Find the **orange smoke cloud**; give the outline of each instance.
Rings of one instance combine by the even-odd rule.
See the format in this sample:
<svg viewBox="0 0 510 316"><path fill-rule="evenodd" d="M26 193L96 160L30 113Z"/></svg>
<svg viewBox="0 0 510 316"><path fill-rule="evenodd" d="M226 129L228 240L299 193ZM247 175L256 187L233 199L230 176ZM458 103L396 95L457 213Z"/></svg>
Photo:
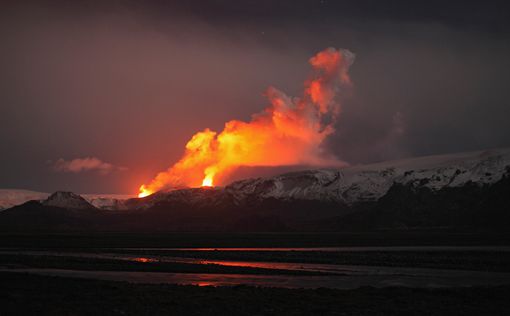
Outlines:
<svg viewBox="0 0 510 316"><path fill-rule="evenodd" d="M140 198L160 190L181 187L209 186L221 184L223 179L236 168L242 166L278 166L304 164L313 165L323 165L339 162L322 158L320 146L326 137L334 131L333 125L340 110L338 96L341 88L350 85L348 70L354 59L354 54L347 50L329 48L320 52L309 60L313 70L310 79L306 81L303 95L299 98L291 98L275 88L270 87L266 93L271 105L263 111L253 115L250 122L233 120L226 123L223 131L219 134L209 129L196 133L186 145L184 156L166 171L160 173L149 183L140 187Z"/></svg>

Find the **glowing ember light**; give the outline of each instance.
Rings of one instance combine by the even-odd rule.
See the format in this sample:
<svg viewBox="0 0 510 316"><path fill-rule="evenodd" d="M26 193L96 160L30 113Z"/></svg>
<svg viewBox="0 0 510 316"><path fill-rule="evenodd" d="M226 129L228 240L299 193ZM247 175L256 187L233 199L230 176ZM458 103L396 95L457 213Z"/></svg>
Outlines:
<svg viewBox="0 0 510 316"><path fill-rule="evenodd" d="M139 189L140 194L139 192L138 197L139 198L141 198L151 195L153 192L149 190L144 186L146 185L141 185Z"/></svg>
<svg viewBox="0 0 510 316"><path fill-rule="evenodd" d="M184 153L180 160L166 170L157 174L151 182L141 186L139 197L144 197L160 190L187 187L211 186L224 184L235 169L242 166L253 167L262 166L267 167L297 165L322 166L342 165L342 162L331 156L325 156L322 145L324 140L333 133L337 117L341 112L340 97L345 88L349 88L351 83L348 71L354 60L354 54L347 50L328 48L318 53L309 60L312 70L311 76L305 81L302 95L298 97L290 97L275 88L270 87L265 94L270 103L264 110L253 115L250 121L232 120L226 123L223 130L218 133L207 128L193 135L186 145Z"/></svg>

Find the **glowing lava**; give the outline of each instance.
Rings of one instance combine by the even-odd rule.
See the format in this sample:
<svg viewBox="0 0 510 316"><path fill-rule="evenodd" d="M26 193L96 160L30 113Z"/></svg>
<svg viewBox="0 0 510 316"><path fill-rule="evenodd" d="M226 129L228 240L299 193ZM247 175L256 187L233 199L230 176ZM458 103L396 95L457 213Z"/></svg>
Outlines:
<svg viewBox="0 0 510 316"><path fill-rule="evenodd" d="M305 81L302 97L292 98L271 86L265 93L271 104L260 113L254 114L249 122L234 120L227 122L221 133L206 129L193 135L186 145L183 157L166 171L161 172L149 183L140 187L139 197L144 197L162 189L171 189L179 187L192 187L221 185L230 172L241 166L261 166L310 165L321 166L342 164L337 159L325 156L321 145L326 137L334 132L334 125L340 110L338 97L345 87L349 87L351 82L348 73L349 68L354 60L354 54L347 50L329 48L313 56L309 61L313 71L309 79Z"/></svg>
<svg viewBox="0 0 510 316"><path fill-rule="evenodd" d="M141 198L151 195L153 192L145 188L145 185L141 185L139 189L138 199L139 198Z"/></svg>
<svg viewBox="0 0 510 316"><path fill-rule="evenodd" d="M213 179L211 177L207 176L203 179L202 183L202 187L212 187L213 185Z"/></svg>

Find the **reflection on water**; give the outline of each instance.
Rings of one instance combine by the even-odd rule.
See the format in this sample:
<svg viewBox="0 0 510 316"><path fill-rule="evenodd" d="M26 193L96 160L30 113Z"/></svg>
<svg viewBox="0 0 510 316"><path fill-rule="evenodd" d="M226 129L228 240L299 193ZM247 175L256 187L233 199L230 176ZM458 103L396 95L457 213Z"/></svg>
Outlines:
<svg viewBox="0 0 510 316"><path fill-rule="evenodd" d="M169 252L164 255L158 255L119 253L110 253L106 252L92 253L48 251L0 251L4 255L13 255L22 254L36 256L58 256L122 260L140 263L148 263L158 262L229 266L311 272L318 272L329 275L265 275L233 274L185 273L109 271L87 271L55 269L20 269L12 270L4 269L0 271L15 271L58 276L103 279L143 283L160 283L189 284L201 286L221 286L246 285L266 287L305 288L326 287L330 288L349 289L364 286L384 287L389 286L432 287L441 287L510 284L510 273L499 273L495 272L404 267L372 266L291 262L277 262L218 260L208 260L196 258L172 257ZM368 251L375 250L379 251L388 249L401 250L448 250L447 247L383 247L371 247ZM302 251L303 248L248 248L248 251ZM461 247L454 250L487 250L506 251L506 247ZM328 251L358 251L351 248L341 248L328 248ZM193 251L211 251L211 248L194 248ZM228 251L245 251L241 248L228 248ZM324 248L304 248L317 250ZM217 250L225 251L223 247ZM362 249L367 251L367 246ZM170 250L175 248L165 248Z"/></svg>
<svg viewBox="0 0 510 316"><path fill-rule="evenodd" d="M155 262L158 260L155 259L143 257L135 257L131 259L136 262L146 263Z"/></svg>
<svg viewBox="0 0 510 316"><path fill-rule="evenodd" d="M379 246L377 247L273 247L269 248L265 247L237 248L232 247L228 248L160 248L106 248L104 249L121 250L161 251L201 251L205 252L212 251L240 251L244 252L259 251L275 251L273 252L284 251L315 252L315 251L326 252L350 252L383 251L493 251L510 252L510 246Z"/></svg>
<svg viewBox="0 0 510 316"><path fill-rule="evenodd" d="M265 287L304 288L326 288L349 289L358 288L364 286L380 287L397 286L417 287L426 288L484 285L484 286L510 284L510 275L503 273L470 272L421 275L344 275L320 276L259 275L215 274L178 273L146 272L104 271L91 271L48 269L20 269L14 270L0 269L1 271L25 272L43 275L68 277L87 278L118 281L124 281L136 283L177 284L207 286L228 286L245 285Z"/></svg>
<svg viewBox="0 0 510 316"><path fill-rule="evenodd" d="M226 266L230 266L254 268L272 269L296 271L317 272L337 274L354 273L352 269L346 268L350 266L343 265L329 264L298 263L276 262L260 262L240 261L218 260L203 260L182 258L190 263L211 264Z"/></svg>
<svg viewBox="0 0 510 316"><path fill-rule="evenodd" d="M123 254L115 253L87 253L65 252L43 251L2 251L0 253L5 254L47 255L54 256L120 260L144 263L151 263L155 262L193 264L205 265L212 264L222 266L283 270L307 272L316 272L328 274L345 275L426 275L442 275L455 274L456 270L449 269L445 270L426 268L379 266L351 265L341 264L306 263L302 262L278 262L218 260L182 257L164 256L159 255L155 256L146 255L142 257L138 255ZM458 273L477 273L472 271L459 270Z"/></svg>
<svg viewBox="0 0 510 316"><path fill-rule="evenodd" d="M200 281L192 285L197 285L201 287L206 286L217 286L214 282Z"/></svg>

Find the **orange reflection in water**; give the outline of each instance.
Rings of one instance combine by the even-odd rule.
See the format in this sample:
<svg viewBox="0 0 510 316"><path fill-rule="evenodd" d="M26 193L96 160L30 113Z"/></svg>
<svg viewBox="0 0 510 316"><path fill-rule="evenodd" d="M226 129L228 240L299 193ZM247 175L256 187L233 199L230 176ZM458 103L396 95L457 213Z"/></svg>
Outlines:
<svg viewBox="0 0 510 316"><path fill-rule="evenodd" d="M225 266L245 267L254 268L277 269L295 269L298 264L292 263L268 262L249 262L241 261L207 260L201 260L200 263L203 264L213 264Z"/></svg>
<svg viewBox="0 0 510 316"><path fill-rule="evenodd" d="M135 260L133 261L144 263L154 262L157 260L153 259L144 257L137 257L132 259Z"/></svg>
<svg viewBox="0 0 510 316"><path fill-rule="evenodd" d="M199 287L208 286L214 286L217 284L213 282L201 281L200 281L196 283L193 285L201 286Z"/></svg>

